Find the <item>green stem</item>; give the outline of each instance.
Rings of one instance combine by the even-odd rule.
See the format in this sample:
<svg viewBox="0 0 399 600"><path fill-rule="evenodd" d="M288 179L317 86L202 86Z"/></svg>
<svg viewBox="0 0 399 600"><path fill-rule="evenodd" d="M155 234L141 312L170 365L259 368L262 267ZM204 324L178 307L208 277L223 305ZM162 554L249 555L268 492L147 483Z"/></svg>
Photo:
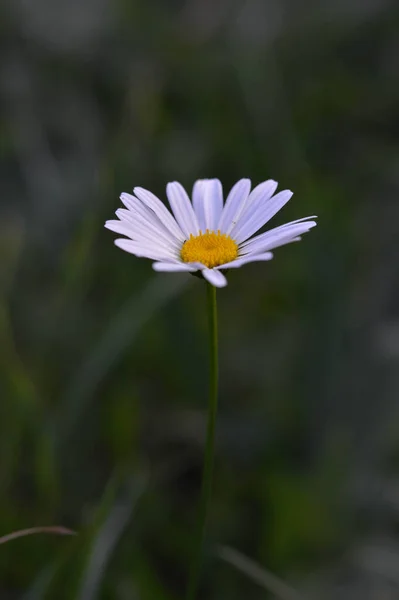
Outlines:
<svg viewBox="0 0 399 600"><path fill-rule="evenodd" d="M208 308L209 332L210 373L208 415L206 441L202 480L202 484L199 515L195 540L194 554L191 566L187 591L187 600L195 600L197 590L199 583L206 526L208 508L210 500L212 488L212 477L214 458L215 432L217 410L218 390L218 349L217 316L216 288L207 283L207 302Z"/></svg>

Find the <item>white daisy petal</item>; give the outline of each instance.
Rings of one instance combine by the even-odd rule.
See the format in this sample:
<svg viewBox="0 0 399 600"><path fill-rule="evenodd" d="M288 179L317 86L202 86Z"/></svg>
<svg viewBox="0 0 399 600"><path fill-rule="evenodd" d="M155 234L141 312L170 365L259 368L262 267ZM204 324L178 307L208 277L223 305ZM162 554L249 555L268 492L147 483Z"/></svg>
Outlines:
<svg viewBox="0 0 399 600"><path fill-rule="evenodd" d="M141 187L135 187L133 191L136 196L148 207L155 213L160 220L167 228L179 241L184 242L185 236L178 224L166 207L155 195Z"/></svg>
<svg viewBox="0 0 399 600"><path fill-rule="evenodd" d="M156 228L162 237L167 239L176 244L181 243L182 239L178 237L166 226L164 221L160 219L156 213L138 198L129 194L122 193L120 198L127 208L129 210L125 211L122 209L118 209L130 215L130 221L134 221L133 217L138 215L141 219L143 221L150 224L153 229ZM178 227L173 218L169 212L169 217L175 224Z"/></svg>
<svg viewBox="0 0 399 600"><path fill-rule="evenodd" d="M169 202L176 220L186 237L189 238L191 234L198 235L200 229L197 218L189 198L185 190L181 184L177 182L172 182L167 185L166 190Z"/></svg>
<svg viewBox="0 0 399 600"><path fill-rule="evenodd" d="M150 208L139 198L130 194L123 192L120 196L121 200L127 209L133 212L139 212L139 214L151 214L156 218L156 213Z"/></svg>
<svg viewBox="0 0 399 600"><path fill-rule="evenodd" d="M211 231L216 231L223 208L223 192L221 182L217 179L204 179L196 182L193 189L193 205L200 224L200 228L204 233L207 228Z"/></svg>
<svg viewBox="0 0 399 600"><path fill-rule="evenodd" d="M249 195L239 215L230 231L230 235L235 238L237 233L244 223L246 223L251 216L258 210L260 206L268 201L276 189L278 184L273 180L268 180L256 186Z"/></svg>
<svg viewBox="0 0 399 600"><path fill-rule="evenodd" d="M252 211L247 211L245 215L241 218L236 228L231 232L236 242L241 243L248 239L252 235L266 224L290 199L293 194L290 190L284 190L263 203L252 213Z"/></svg>
<svg viewBox="0 0 399 600"><path fill-rule="evenodd" d="M144 237L152 241L157 244L165 245L176 250L181 247L181 244L173 237L167 234L164 230L159 228L156 223L148 220L137 213L123 209L117 209L116 214L120 220L127 224L131 232L128 236L134 239Z"/></svg>
<svg viewBox="0 0 399 600"><path fill-rule="evenodd" d="M295 236L294 238L292 234L285 235L281 235L271 240L267 243L258 243L253 245L250 250L246 249L242 249L241 256L247 256L254 253L265 252L263 251L273 250L277 248L291 243L295 241L299 241L303 238L300 236Z"/></svg>
<svg viewBox="0 0 399 600"><path fill-rule="evenodd" d="M157 248L168 253L176 258L180 257L180 249L176 249L173 245L155 238L149 234L145 228L137 229L131 224L119 221L106 221L105 227L115 232L126 236L135 242L151 248Z"/></svg>
<svg viewBox="0 0 399 600"><path fill-rule="evenodd" d="M190 262L188 263L184 263L192 267L196 270L203 270L207 266L199 262Z"/></svg>
<svg viewBox="0 0 399 600"><path fill-rule="evenodd" d="M207 228L211 231L216 231L217 227L223 208L223 191L221 182L217 179L211 179L206 183L204 193L204 209Z"/></svg>
<svg viewBox="0 0 399 600"><path fill-rule="evenodd" d="M175 243L178 243L176 239L172 236L165 233L163 229L159 227L155 220L142 215L138 211L134 211L121 208L118 208L115 213L118 218L122 221L134 227L138 228L143 227L147 232L152 234L156 238L161 237Z"/></svg>
<svg viewBox="0 0 399 600"><path fill-rule="evenodd" d="M158 223L158 219L153 213L152 217L143 216L136 211L126 210L120 207L116 212L116 216L128 227L129 231L125 231L125 235L127 235L134 240L138 240L144 238L156 243L167 246L169 248L174 248L176 252L181 246L181 244L168 230ZM147 207L143 206L147 211Z"/></svg>
<svg viewBox="0 0 399 600"><path fill-rule="evenodd" d="M131 237L132 233L131 229L128 223L125 223L119 220L107 220L104 226L108 229L116 233L130 237Z"/></svg>
<svg viewBox="0 0 399 600"><path fill-rule="evenodd" d="M290 244L296 242L303 240L301 236L297 236L297 237L286 239L281 239L278 243L274 243L272 247L273 250L279 247ZM258 248L257 252L262 252ZM264 248L262 248L262 250L263 252ZM246 255L244 256L248 256L250 255Z"/></svg>
<svg viewBox="0 0 399 600"><path fill-rule="evenodd" d="M206 228L205 216L203 208L203 197L204 185L207 180L197 180L194 184L192 192L192 200L193 208L196 214L198 221L201 232L205 232Z"/></svg>
<svg viewBox="0 0 399 600"><path fill-rule="evenodd" d="M307 221L309 221L309 222L314 219L318 218L317 215L312 215L310 216L304 217L287 223L279 227L287 227L295 224L300 223Z"/></svg>
<svg viewBox="0 0 399 600"><path fill-rule="evenodd" d="M249 196L247 205L245 210L253 210L257 209L260 204L266 202L273 195L277 188L278 184L275 180L270 179L266 181L259 184L254 188Z"/></svg>
<svg viewBox="0 0 399 600"><path fill-rule="evenodd" d="M252 254L242 257L240 257L235 260L215 268L217 269L225 269L238 268L245 264L252 262L268 261L273 258L273 253L269 252L263 254L259 253L260 254Z"/></svg>
<svg viewBox="0 0 399 600"><path fill-rule="evenodd" d="M147 244L143 242L137 242L127 239L122 238L114 240L115 245L127 252L134 254L139 257L143 257L148 258L155 260L167 260L171 262L175 261L176 257L173 253L163 249L159 247L154 244Z"/></svg>
<svg viewBox="0 0 399 600"><path fill-rule="evenodd" d="M133 212L139 212L144 215L145 213L149 217L156 218L157 222L162 224L169 232L173 236L180 241L184 240L184 235L176 221L163 202L156 196L147 190L136 186L134 189L135 196L130 196L130 201L134 205L130 207ZM126 201L127 194L124 194L123 201Z"/></svg>
<svg viewBox="0 0 399 600"><path fill-rule="evenodd" d="M272 179L259 184L250 194L250 179L241 179L232 187L223 209L223 192L221 182L217 179L204 179L196 182L193 188L192 203L184 189L178 182L167 184L167 194L175 219L160 200L149 191L139 187L134 188L135 195L122 194L121 199L126 208L116 210L117 220L106 220L105 227L127 238L114 240L118 247L137 256L152 259L154 270L168 272L191 272L200 271L208 282L217 287L224 287L228 283L222 271L241 267L248 263L272 260L273 255L269 250L300 240L302 235L316 225L313 216L300 219L272 229L250 239L253 234L264 226L291 198L292 192L285 190L273 196L278 184ZM193 262L184 262L182 257L193 260ZM237 256L233 261L228 259ZM189 239L192 234L195 239Z"/></svg>
<svg viewBox="0 0 399 600"><path fill-rule="evenodd" d="M214 286L220 288L227 286L227 280L223 274L219 271L215 269L210 269L206 268L201 271L204 278L210 283Z"/></svg>
<svg viewBox="0 0 399 600"><path fill-rule="evenodd" d="M257 253L272 249L283 244L288 243L288 241L301 235L316 226L316 222L312 221L306 222L289 224L278 227L259 235L245 243L240 248L240 254L245 254L255 252Z"/></svg>
<svg viewBox="0 0 399 600"><path fill-rule="evenodd" d="M134 241L143 243L148 245L149 244L155 245L166 250L171 251L178 255L177 249L170 243L163 241L153 235L145 228L137 226L125 221L113 220L105 222L105 227L110 230L122 235L125 235Z"/></svg>
<svg viewBox="0 0 399 600"><path fill-rule="evenodd" d="M252 242L264 239L266 235L274 234L280 231L285 230L293 226L298 224L305 223L313 227L317 224L312 220L318 217L314 215L295 220L269 230L264 233L254 237L242 243L240 246L242 248L249 246Z"/></svg>
<svg viewBox="0 0 399 600"><path fill-rule="evenodd" d="M230 232L237 222L244 208L250 192L251 182L249 179L241 179L233 186L227 198L216 229L219 230L223 233L229 234Z"/></svg>
<svg viewBox="0 0 399 600"><path fill-rule="evenodd" d="M237 234L244 224L263 207L270 198L271 198L277 187L277 182L273 180L267 180L254 188L250 194L240 215L231 231L231 237L236 238Z"/></svg>
<svg viewBox="0 0 399 600"><path fill-rule="evenodd" d="M193 267L188 264L176 262L177 263L167 262L156 262L151 265L153 269L158 272L194 272L199 269Z"/></svg>

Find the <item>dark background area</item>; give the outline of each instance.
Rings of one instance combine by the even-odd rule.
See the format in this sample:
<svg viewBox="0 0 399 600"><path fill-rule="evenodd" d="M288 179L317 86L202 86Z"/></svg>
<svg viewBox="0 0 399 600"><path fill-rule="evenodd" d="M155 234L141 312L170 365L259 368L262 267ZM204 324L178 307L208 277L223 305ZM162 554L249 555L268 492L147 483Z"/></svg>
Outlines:
<svg viewBox="0 0 399 600"><path fill-rule="evenodd" d="M219 177L226 191L242 176L256 183L272 177L295 195L272 225L317 213L320 225L297 244L276 250L274 261L229 272L229 286L219 292L221 373L216 472L201 595L208 600L277 598L289 600L300 597L316 600L396 600L399 596L399 150L399 15L397 2L385 0L313 1L211 0L138 1L117 0L9 0L2 4L0 32L1 270L0 535L33 525L63 524L79 532L78 537L35 536L0 545L0 600L176 600L183 597L198 502L207 398L207 339L204 283L191 276L154 274L150 263L119 251L103 225L120 205L119 194L140 184L165 199L165 183L178 179L189 189L198 177Z"/></svg>

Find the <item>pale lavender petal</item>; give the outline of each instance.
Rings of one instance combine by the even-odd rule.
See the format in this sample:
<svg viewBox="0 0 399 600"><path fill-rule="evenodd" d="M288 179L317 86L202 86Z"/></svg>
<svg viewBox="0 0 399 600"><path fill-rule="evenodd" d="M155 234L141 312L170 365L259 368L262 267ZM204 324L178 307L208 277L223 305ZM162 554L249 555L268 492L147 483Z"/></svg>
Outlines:
<svg viewBox="0 0 399 600"><path fill-rule="evenodd" d="M180 257L180 249L177 250L175 247L168 243L152 237L146 230L142 229L139 231L135 231L133 226L128 223L124 223L120 221L108 221L105 225L106 228L128 237L133 241L145 247L148 247L157 251L166 252L167 254L176 258Z"/></svg>
<svg viewBox="0 0 399 600"><path fill-rule="evenodd" d="M290 199L293 194L290 190L284 190L258 206L258 209L253 212L250 209L247 213L247 217L242 217L232 234L233 239L238 243L242 243L267 223Z"/></svg>
<svg viewBox="0 0 399 600"><path fill-rule="evenodd" d="M176 256L171 252L159 248L154 245L146 244L142 242L136 242L128 239L124 239L120 238L115 240L115 245L125 251L133 254L139 257L149 258L155 260L167 260L171 262L176 261Z"/></svg>
<svg viewBox="0 0 399 600"><path fill-rule="evenodd" d="M165 226L179 241L183 242L186 238L178 224L161 200L149 191L139 187L135 187L133 191L138 198L157 215L160 220Z"/></svg>
<svg viewBox="0 0 399 600"><path fill-rule="evenodd" d="M244 208L250 192L251 182L249 179L241 179L232 188L227 198L218 223L217 228L222 233L229 234L237 222Z"/></svg>
<svg viewBox="0 0 399 600"><path fill-rule="evenodd" d="M302 239L301 235L297 237L288 239L280 240L281 241L277 244L273 244L273 250L279 247L290 244L296 242L301 241Z"/></svg>
<svg viewBox="0 0 399 600"><path fill-rule="evenodd" d="M220 288L227 286L227 280L223 274L219 270L205 268L201 272L204 278L210 283L214 286Z"/></svg>
<svg viewBox="0 0 399 600"><path fill-rule="evenodd" d="M120 219L128 220L132 223L138 221L142 224L149 224L152 230L156 230L163 239L167 240L176 245L181 244L184 239L183 234L181 234L182 238L175 235L166 225L166 221L162 221L156 213L141 200L135 197L125 193L122 193L120 197L122 201L128 208L128 210L120 209L121 213L115 212ZM174 222L176 227L178 227L172 216L169 214L170 219ZM120 215L122 214L128 214L125 219Z"/></svg>
<svg viewBox="0 0 399 600"><path fill-rule="evenodd" d="M260 235L250 239L242 243L240 247L245 247L253 241L258 239L267 234L272 232L276 232L300 223L308 222L313 224L312 220L317 218L316 214L310 216L304 217L284 224L280 226L271 229Z"/></svg>
<svg viewBox="0 0 399 600"><path fill-rule="evenodd" d="M180 255L180 247L176 248L173 244L168 241L164 241L158 237L156 237L148 231L146 227L141 227L136 224L134 225L128 222L114 220L106 221L105 227L110 230L120 234L125 235L134 241L148 246L149 244L153 248L157 248L170 252L176 257Z"/></svg>
<svg viewBox="0 0 399 600"><path fill-rule="evenodd" d="M273 180L268 180L256 186L249 195L249 196L235 224L231 230L230 236L236 239L237 234L244 224L248 222L259 209L271 198L277 187L277 182Z"/></svg>
<svg viewBox="0 0 399 600"><path fill-rule="evenodd" d="M194 272L199 269L194 268L187 264L183 263L161 262L156 262L151 265L153 269L158 272Z"/></svg>
<svg viewBox="0 0 399 600"><path fill-rule="evenodd" d="M307 232L316 225L316 221L306 221L308 222L296 223L291 223L275 228L257 236L247 242L240 247L240 254L245 254L255 252L257 253L272 249L282 245L295 238Z"/></svg>
<svg viewBox="0 0 399 600"><path fill-rule="evenodd" d="M169 202L171 206L174 215L181 229L187 238L189 238L191 233L193 235L198 235L200 229L197 217L194 211L188 195L181 184L177 182L168 183L166 190Z"/></svg>
<svg viewBox="0 0 399 600"><path fill-rule="evenodd" d="M172 236L167 234L164 229L160 228L154 220L150 220L145 217L142 217L140 213L124 209L117 209L116 214L120 220L128 224L131 231L130 237L136 236L148 238L155 243L164 244L177 250L181 248L182 243Z"/></svg>
<svg viewBox="0 0 399 600"><path fill-rule="evenodd" d="M129 236L127 237L132 237L132 230L129 223L124 222L119 220L109 220L105 223L104 227L110 230L119 234Z"/></svg>
<svg viewBox="0 0 399 600"><path fill-rule="evenodd" d="M221 182L217 179L206 179L202 180L198 180L193 188L193 206L199 222L200 228L204 233L207 228L211 231L216 231L223 208L223 192Z"/></svg>
<svg viewBox="0 0 399 600"><path fill-rule="evenodd" d="M150 240L154 243L160 243L165 244L169 247L173 247L176 245L168 239L165 239L160 236L157 231L152 228L151 225L147 224L136 217L129 211L123 211L123 209L118 209L116 213L120 220L110 220L106 221L105 226L108 229L115 232L120 233L134 239L144 238Z"/></svg>
<svg viewBox="0 0 399 600"><path fill-rule="evenodd" d="M193 208L196 214L198 221L201 232L206 232L206 227L205 216L203 208L203 199L204 185L206 182L206 180L197 180L194 184L192 192L192 198Z"/></svg>
<svg viewBox="0 0 399 600"><path fill-rule="evenodd" d="M263 254L259 253L260 254L252 254L242 257L240 257L228 263L216 267L217 270L223 269L238 268L244 265L252 262L267 261L271 260L273 257L273 253L268 252Z"/></svg>
<svg viewBox="0 0 399 600"><path fill-rule="evenodd" d="M252 190L239 217L236 221L236 224L231 231L231 235L235 240L239 231L246 222L250 219L270 200L278 185L276 181L272 180L268 180L261 183Z"/></svg>
<svg viewBox="0 0 399 600"><path fill-rule="evenodd" d="M275 180L270 179L259 184L254 188L249 196L247 204L245 210L253 210L257 208L261 203L263 203L272 197L277 188L278 184Z"/></svg>
<svg viewBox="0 0 399 600"><path fill-rule="evenodd" d="M140 207L145 208L148 210L150 210L140 199L132 195L125 192L124 192L120 194L120 199L128 210L135 211Z"/></svg>
<svg viewBox="0 0 399 600"><path fill-rule="evenodd" d="M196 270L202 270L207 267L202 263L198 262L187 262L189 263L184 263L192 267Z"/></svg>

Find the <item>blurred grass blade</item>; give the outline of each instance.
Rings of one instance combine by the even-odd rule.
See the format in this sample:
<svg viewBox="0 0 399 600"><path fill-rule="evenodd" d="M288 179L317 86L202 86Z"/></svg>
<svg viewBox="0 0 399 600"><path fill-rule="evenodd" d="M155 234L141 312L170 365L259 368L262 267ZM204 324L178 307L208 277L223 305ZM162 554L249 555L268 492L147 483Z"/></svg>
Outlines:
<svg viewBox="0 0 399 600"><path fill-rule="evenodd" d="M62 600L93 600L98 597L100 586L108 564L114 550L129 521L138 501L145 489L147 478L145 473L132 476L130 472L126 474L117 469L109 479L102 496L88 524L79 531L79 536L57 554L52 564L47 564L37 576L30 588L23 596L23 600L51 600L55 598Z"/></svg>
<svg viewBox="0 0 399 600"><path fill-rule="evenodd" d="M34 583L26 593L22 596L20 600L43 600L58 567L57 561L55 563L47 566L43 569L35 579Z"/></svg>
<svg viewBox="0 0 399 600"><path fill-rule="evenodd" d="M0 544L3 544L21 537L37 534L43 533L61 535L76 535L76 532L73 531L62 526L44 526L40 527L34 527L26 529L15 531L9 534L0 537Z"/></svg>
<svg viewBox="0 0 399 600"><path fill-rule="evenodd" d="M70 434L75 428L80 417L88 408L96 390L127 349L134 341L141 329L157 311L173 298L180 294L189 283L187 278L168 277L153 278L140 293L131 298L117 316L113 319L90 355L80 368L67 389L61 401L56 427L57 434L56 439L60 445L67 442Z"/></svg>
<svg viewBox="0 0 399 600"><path fill-rule="evenodd" d="M93 540L87 567L83 576L83 581L77 596L77 600L94 600L98 597L101 581L105 573L107 565L120 538L129 522L134 509L145 488L145 483L142 478L138 481L136 477L134 481L130 481L128 486L120 498L116 500L109 512L103 524L99 529L96 536Z"/></svg>
<svg viewBox="0 0 399 600"><path fill-rule="evenodd" d="M227 546L220 546L217 551L217 556L234 567L260 586L267 590L280 600L307 600L283 581L258 564L234 549Z"/></svg>

